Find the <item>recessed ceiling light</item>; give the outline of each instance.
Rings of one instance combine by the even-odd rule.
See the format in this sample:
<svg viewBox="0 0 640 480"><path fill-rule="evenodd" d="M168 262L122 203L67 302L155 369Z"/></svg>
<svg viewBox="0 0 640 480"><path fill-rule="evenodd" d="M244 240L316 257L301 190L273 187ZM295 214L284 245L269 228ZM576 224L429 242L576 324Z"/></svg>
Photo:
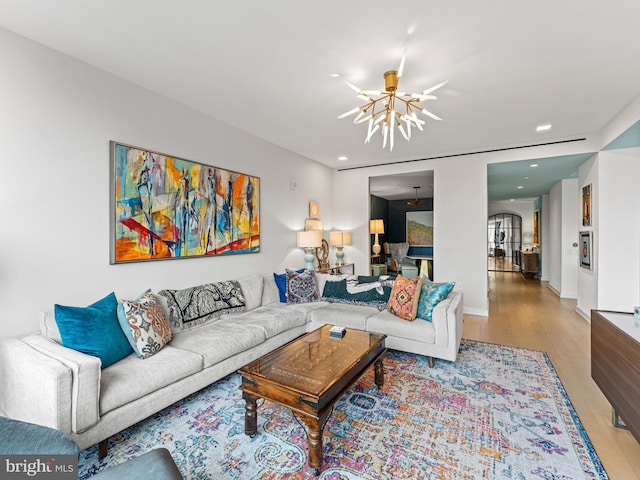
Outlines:
<svg viewBox="0 0 640 480"><path fill-rule="evenodd" d="M511 198L510 201L512 201L512 202L516 199Z"/></svg>
<svg viewBox="0 0 640 480"><path fill-rule="evenodd" d="M339 78L340 76L340 74L338 73L333 73L328 75L331 77L334 78Z"/></svg>
<svg viewBox="0 0 640 480"><path fill-rule="evenodd" d="M529 178L530 177L526 176L524 178L525 180Z"/></svg>
<svg viewBox="0 0 640 480"><path fill-rule="evenodd" d="M516 187L519 189L521 189L525 188L521 185Z"/></svg>
<svg viewBox="0 0 640 480"><path fill-rule="evenodd" d="M529 166L533 168L534 167L538 167L538 164L534 164L536 163L532 164Z"/></svg>
<svg viewBox="0 0 640 480"><path fill-rule="evenodd" d="M544 124L536 127L536 131L538 132L550 130L552 126L551 124Z"/></svg>
<svg viewBox="0 0 640 480"><path fill-rule="evenodd" d="M348 160L348 157L343 155L344 156L340 156L336 158L340 161L344 161Z"/></svg>

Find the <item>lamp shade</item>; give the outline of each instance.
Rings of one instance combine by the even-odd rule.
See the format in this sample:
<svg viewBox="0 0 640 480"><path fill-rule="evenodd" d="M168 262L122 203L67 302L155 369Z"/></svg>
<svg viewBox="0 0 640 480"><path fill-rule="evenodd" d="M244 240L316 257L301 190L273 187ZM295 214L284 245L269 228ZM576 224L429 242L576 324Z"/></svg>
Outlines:
<svg viewBox="0 0 640 480"><path fill-rule="evenodd" d="M381 234L385 233L384 230L384 224L383 219L373 219L375 220L370 220L370 233L373 234Z"/></svg>
<svg viewBox="0 0 640 480"><path fill-rule="evenodd" d="M330 245L335 246L342 246L351 244L351 232L343 231L338 231L334 232L330 232Z"/></svg>
<svg viewBox="0 0 640 480"><path fill-rule="evenodd" d="M314 231L303 231L297 232L297 246L301 248L316 248L321 247L322 243L322 232L318 230Z"/></svg>

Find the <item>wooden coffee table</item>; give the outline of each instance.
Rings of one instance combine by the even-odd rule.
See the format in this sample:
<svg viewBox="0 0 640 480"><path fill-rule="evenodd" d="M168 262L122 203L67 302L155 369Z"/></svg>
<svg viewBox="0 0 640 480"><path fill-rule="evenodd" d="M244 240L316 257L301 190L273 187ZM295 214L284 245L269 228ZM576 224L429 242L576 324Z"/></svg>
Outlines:
<svg viewBox="0 0 640 480"><path fill-rule="evenodd" d="M326 325L294 340L238 370L242 377L241 388L245 402L245 434L252 436L257 435L257 398L263 398L287 407L296 415L304 421L308 428L309 456L309 466L319 473L323 463L322 444L324 426L332 411L332 406L360 377L370 365L375 364L375 382L379 389L384 381L382 360L386 351L385 336L348 328L343 339L332 338L329 333L330 325Z"/></svg>

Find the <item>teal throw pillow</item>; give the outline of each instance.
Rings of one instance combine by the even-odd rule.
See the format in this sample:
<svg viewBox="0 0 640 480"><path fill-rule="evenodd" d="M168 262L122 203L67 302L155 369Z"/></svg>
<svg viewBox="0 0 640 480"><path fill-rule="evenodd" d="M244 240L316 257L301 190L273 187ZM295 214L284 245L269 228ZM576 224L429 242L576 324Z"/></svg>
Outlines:
<svg viewBox="0 0 640 480"><path fill-rule="evenodd" d="M113 292L104 298L86 307L81 307L54 305L55 319L59 329L62 343L66 347L100 358L102 362L102 369L124 358L133 352L129 343L118 322L117 313L118 302Z"/></svg>
<svg viewBox="0 0 640 480"><path fill-rule="evenodd" d="M422 319L431 322L432 320L432 312L436 305L446 298L453 288L456 283L441 283L423 282L422 285L418 304L418 308L416 318Z"/></svg>

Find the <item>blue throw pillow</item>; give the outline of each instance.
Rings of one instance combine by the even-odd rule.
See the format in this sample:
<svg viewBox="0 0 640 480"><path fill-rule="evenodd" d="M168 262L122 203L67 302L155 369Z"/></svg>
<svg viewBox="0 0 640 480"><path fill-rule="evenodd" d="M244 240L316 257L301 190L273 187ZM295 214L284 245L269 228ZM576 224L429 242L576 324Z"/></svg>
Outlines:
<svg viewBox="0 0 640 480"><path fill-rule="evenodd" d="M278 289L280 301L282 303L287 303L288 292L287 277L287 273L279 274L274 273L274 278L276 285ZM300 269L295 272L300 273L304 272L304 269Z"/></svg>
<svg viewBox="0 0 640 480"><path fill-rule="evenodd" d="M416 318L422 319L427 321L432 322L432 312L436 305L446 298L453 288L456 283L433 283L429 281L423 281L420 293Z"/></svg>
<svg viewBox="0 0 640 480"><path fill-rule="evenodd" d="M86 307L79 307L54 305L55 319L59 329L62 343L66 347L100 358L102 362L102 369L124 358L133 352L129 343L118 322L117 313L118 302L113 292L104 298Z"/></svg>

